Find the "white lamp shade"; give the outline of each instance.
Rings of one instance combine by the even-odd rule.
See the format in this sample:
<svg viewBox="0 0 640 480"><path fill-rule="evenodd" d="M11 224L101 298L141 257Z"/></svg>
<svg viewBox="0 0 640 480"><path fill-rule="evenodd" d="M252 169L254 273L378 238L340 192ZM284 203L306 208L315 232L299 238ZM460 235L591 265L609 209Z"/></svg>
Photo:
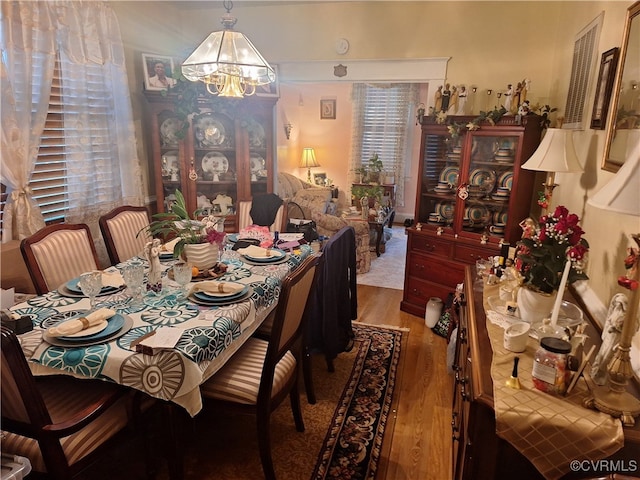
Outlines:
<svg viewBox="0 0 640 480"><path fill-rule="evenodd" d="M622 166L611 181L607 184L591 198L587 202L598 208L613 212L636 216L640 216L640 142L637 142Z"/></svg>
<svg viewBox="0 0 640 480"><path fill-rule="evenodd" d="M540 144L534 153L525 164L521 165L523 169L538 171L553 172L582 172L584 168L579 164L573 143L571 130L555 129L548 129Z"/></svg>
<svg viewBox="0 0 640 480"><path fill-rule="evenodd" d="M310 147L306 147L303 149L300 167L303 168L319 167L315 155L314 149Z"/></svg>

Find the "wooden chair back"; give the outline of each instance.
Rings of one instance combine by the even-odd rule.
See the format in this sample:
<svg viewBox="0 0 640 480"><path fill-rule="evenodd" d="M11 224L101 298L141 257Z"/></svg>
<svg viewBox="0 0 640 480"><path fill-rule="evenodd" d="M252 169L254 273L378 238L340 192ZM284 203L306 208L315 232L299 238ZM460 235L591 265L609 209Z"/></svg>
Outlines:
<svg viewBox="0 0 640 480"><path fill-rule="evenodd" d="M99 262L96 250L89 227L85 224L66 224L62 223L48 226L21 241L21 250L25 263L38 294L44 294L57 288L64 283L87 271L99 269Z"/></svg>
<svg viewBox="0 0 640 480"><path fill-rule="evenodd" d="M115 435L124 429L131 417L131 402L126 390L107 382L76 379L66 375L57 375L35 378L31 372L17 337L9 328L1 326L1 376L0 403L3 440L2 444L3 452L28 457L35 472L48 473L51 478L68 479L81 471L96 458L102 446L115 439Z"/></svg>
<svg viewBox="0 0 640 480"><path fill-rule="evenodd" d="M140 254L151 237L148 232L144 230L150 223L149 213L146 207L140 206L135 206L125 205L116 208L104 215L100 217L99 222L100 229L104 240L106 249L112 265L120 263Z"/></svg>

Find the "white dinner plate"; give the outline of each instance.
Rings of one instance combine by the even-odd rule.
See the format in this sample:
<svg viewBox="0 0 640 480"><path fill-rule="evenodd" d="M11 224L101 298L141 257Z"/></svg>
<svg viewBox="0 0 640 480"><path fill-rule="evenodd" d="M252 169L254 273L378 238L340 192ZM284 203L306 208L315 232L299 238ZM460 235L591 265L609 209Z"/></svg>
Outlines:
<svg viewBox="0 0 640 480"><path fill-rule="evenodd" d="M217 174L222 174L227 172L229 167L229 162L225 155L219 152L209 152L202 158L201 165L202 171L206 173Z"/></svg>
<svg viewBox="0 0 640 480"><path fill-rule="evenodd" d="M174 117L170 117L163 121L160 127L160 132L162 140L164 145L177 145L178 143L177 133L180 127L180 121Z"/></svg>
<svg viewBox="0 0 640 480"><path fill-rule="evenodd" d="M203 115L197 119L195 123L196 135L202 146L209 147L214 147L220 145L225 141L226 133L224 126L220 121L216 119L211 115Z"/></svg>

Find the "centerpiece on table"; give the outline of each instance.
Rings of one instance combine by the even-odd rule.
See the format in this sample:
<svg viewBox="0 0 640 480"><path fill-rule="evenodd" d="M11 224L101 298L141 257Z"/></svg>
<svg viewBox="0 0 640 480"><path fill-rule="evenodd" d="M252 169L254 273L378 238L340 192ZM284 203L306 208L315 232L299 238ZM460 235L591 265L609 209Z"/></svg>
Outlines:
<svg viewBox="0 0 640 480"><path fill-rule="evenodd" d="M173 249L173 258L182 258L200 270L209 270L218 262L222 252L225 237L224 228L224 216L202 216L204 210L198 209L190 216L187 211L185 198L180 190L175 190L176 201L171 205L170 212L157 213L153 215L153 219L148 228L148 232L154 237L161 237L166 240L177 239Z"/></svg>
<svg viewBox="0 0 640 480"><path fill-rule="evenodd" d="M522 222L523 235L518 244L515 266L522 278L521 287L518 291L517 298L518 308L522 319L529 322L545 318L552 310L557 292L564 287L562 279L565 268L569 268L566 279L566 284L588 279L584 271L589 244L582 236L585 233L579 225L579 216L570 213L566 207L558 206L552 214L542 216L537 225L531 218Z"/></svg>

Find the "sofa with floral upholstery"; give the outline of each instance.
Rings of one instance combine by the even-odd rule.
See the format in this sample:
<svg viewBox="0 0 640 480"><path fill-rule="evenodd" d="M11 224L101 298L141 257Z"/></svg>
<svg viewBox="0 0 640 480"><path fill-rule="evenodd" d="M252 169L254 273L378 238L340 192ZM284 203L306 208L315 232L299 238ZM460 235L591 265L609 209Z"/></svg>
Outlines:
<svg viewBox="0 0 640 480"><path fill-rule="evenodd" d="M363 221L343 218L339 216L344 209L336 199L332 198L332 189L328 187L322 187L310 184L290 174L281 172L278 176L278 188L277 193L288 205L289 218L299 218L300 214L298 209L288 202L293 202L299 206L305 219L311 219L316 222L318 234L329 237L336 233L346 225L354 226L356 237L356 251L357 273L365 273L369 271L371 259L369 233L369 226L367 222Z"/></svg>

